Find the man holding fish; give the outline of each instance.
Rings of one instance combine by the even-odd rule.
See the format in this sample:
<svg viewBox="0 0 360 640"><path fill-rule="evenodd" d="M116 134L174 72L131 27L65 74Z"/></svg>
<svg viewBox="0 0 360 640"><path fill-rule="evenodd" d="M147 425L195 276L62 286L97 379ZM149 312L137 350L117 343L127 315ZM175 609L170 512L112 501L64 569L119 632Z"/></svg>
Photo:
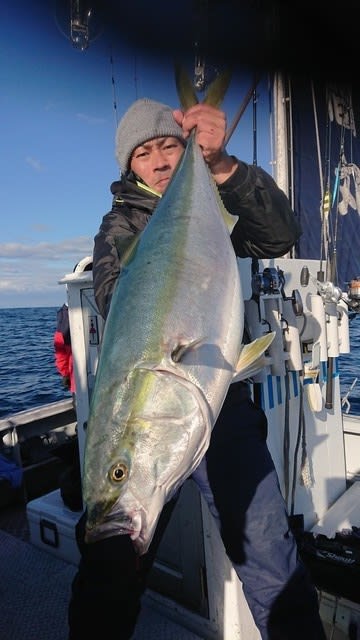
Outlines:
<svg viewBox="0 0 360 640"><path fill-rule="evenodd" d="M106 320L102 349L89 415L83 479L86 510L76 530L82 557L73 585L69 612L70 640L82 640L101 624L102 637L130 639L134 631L147 576L184 480L192 476L217 522L226 552L243 584L244 594L263 640L325 640L316 592L298 556L274 466L266 443L267 423L264 411L253 403L246 380L250 370L242 357L243 312L235 257L278 257L289 251L301 233L286 196L260 167L251 166L224 152L226 117L215 99L197 105L182 99L183 110L176 110L149 99L139 99L127 110L116 131L116 154L123 177L111 185L114 206L105 216L95 239L93 271L95 297L100 312ZM267 345L251 345L249 358L252 365Z"/></svg>

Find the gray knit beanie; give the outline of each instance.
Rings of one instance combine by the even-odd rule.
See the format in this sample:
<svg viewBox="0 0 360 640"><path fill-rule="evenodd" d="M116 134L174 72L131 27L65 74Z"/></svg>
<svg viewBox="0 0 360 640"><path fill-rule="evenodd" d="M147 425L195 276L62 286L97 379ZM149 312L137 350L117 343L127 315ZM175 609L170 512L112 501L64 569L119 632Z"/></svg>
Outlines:
<svg viewBox="0 0 360 640"><path fill-rule="evenodd" d="M143 97L132 104L119 123L116 134L116 144L115 153L122 172L125 173L129 170L129 162L134 149L149 140L158 137L176 137L186 144L181 127L175 121L170 107L158 102Z"/></svg>

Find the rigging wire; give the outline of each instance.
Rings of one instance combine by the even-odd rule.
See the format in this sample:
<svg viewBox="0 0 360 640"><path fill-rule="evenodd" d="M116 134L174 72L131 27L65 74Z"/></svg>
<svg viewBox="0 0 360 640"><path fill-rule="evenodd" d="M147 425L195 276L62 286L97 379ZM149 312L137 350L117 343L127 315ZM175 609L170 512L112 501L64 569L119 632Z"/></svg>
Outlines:
<svg viewBox="0 0 360 640"><path fill-rule="evenodd" d="M110 48L110 58L111 74L111 78L113 93L113 105L115 121L115 130L117 129L118 123L117 105L116 88L114 74L114 63L113 59L112 48Z"/></svg>
<svg viewBox="0 0 360 640"><path fill-rule="evenodd" d="M118 122L119 122L117 104L117 97L115 76L114 69L114 59L112 51L112 47L110 47L110 59L111 75L111 79L113 95L113 105L115 124L115 131L117 130ZM135 99L138 100L138 89L137 66L137 59L134 55L134 77L135 95Z"/></svg>
<svg viewBox="0 0 360 640"><path fill-rule="evenodd" d="M293 209L295 208L294 169L294 158L293 135L293 128L291 123L293 122L292 103L292 87L290 78L288 78L286 88L287 90L285 100L285 120L287 136L288 154L287 153L288 160L287 164L288 166L287 170L288 174L287 178L289 195L290 202ZM293 254L295 247L293 247L289 253L290 257L294 257Z"/></svg>
<svg viewBox="0 0 360 640"><path fill-rule="evenodd" d="M321 151L316 101L314 85L313 81L311 81L311 91L316 142L316 146L318 161L318 169L320 180L320 209L321 225L320 248L319 254L320 256L320 272L323 272L323 259L327 260L328 248L328 230L329 200L329 177L328 164L325 160L325 169L323 168L321 156ZM329 156L325 151L325 159Z"/></svg>
<svg viewBox="0 0 360 640"><path fill-rule="evenodd" d="M234 132L238 124L250 101L253 97L260 78L258 75L255 75L252 85L245 96L235 116L231 125L226 132L225 137L224 146L226 146Z"/></svg>
<svg viewBox="0 0 360 640"><path fill-rule="evenodd" d="M333 197L331 191L331 180L330 182L331 164L332 136L332 129L329 114L330 93L329 88L327 88L326 95L326 106L327 110L326 119L327 124L326 127L327 131L326 142L325 160L326 164L326 176L324 176L324 180L326 179L327 196L323 206L326 223L324 229L324 233L326 233L326 243L324 246L324 250L326 247L326 253L325 257L327 266L326 271L327 280L335 281L336 277L335 255L330 256L331 244L336 254L336 248L331 240L332 236L331 228L332 229L331 209L333 204Z"/></svg>
<svg viewBox="0 0 360 640"><path fill-rule="evenodd" d="M256 86L253 92L253 165L257 167L257 93Z"/></svg>

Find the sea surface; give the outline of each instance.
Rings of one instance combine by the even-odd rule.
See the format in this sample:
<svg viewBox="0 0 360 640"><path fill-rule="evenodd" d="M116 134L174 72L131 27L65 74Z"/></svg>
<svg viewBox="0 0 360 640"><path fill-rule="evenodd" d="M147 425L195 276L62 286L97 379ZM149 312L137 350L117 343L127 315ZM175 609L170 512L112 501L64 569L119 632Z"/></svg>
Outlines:
<svg viewBox="0 0 360 640"><path fill-rule="evenodd" d="M56 369L55 364L53 341L57 318L57 307L35 308L22 308L0 309L0 418L36 406L70 397L72 395L63 389L61 377Z"/></svg>
<svg viewBox="0 0 360 640"><path fill-rule="evenodd" d="M53 337L56 327L56 307L0 309L0 418L32 407L70 397L70 393L63 390L60 376L55 367ZM350 337L351 353L341 355L338 362L342 397L349 391L350 413L360 415L360 316L355 316L350 322ZM358 381L350 392L350 387L358 376Z"/></svg>

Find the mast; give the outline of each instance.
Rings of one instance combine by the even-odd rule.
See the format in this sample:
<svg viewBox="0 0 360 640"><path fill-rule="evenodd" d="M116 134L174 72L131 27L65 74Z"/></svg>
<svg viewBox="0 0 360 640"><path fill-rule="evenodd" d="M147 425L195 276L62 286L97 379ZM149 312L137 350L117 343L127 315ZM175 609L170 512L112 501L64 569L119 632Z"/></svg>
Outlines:
<svg viewBox="0 0 360 640"><path fill-rule="evenodd" d="M278 185L286 194L289 198L293 207L293 195L292 184L293 170L291 156L291 152L292 146L291 141L290 118L290 101L285 85L285 77L279 72L275 72L273 79L272 90L273 110L273 117L274 177Z"/></svg>

